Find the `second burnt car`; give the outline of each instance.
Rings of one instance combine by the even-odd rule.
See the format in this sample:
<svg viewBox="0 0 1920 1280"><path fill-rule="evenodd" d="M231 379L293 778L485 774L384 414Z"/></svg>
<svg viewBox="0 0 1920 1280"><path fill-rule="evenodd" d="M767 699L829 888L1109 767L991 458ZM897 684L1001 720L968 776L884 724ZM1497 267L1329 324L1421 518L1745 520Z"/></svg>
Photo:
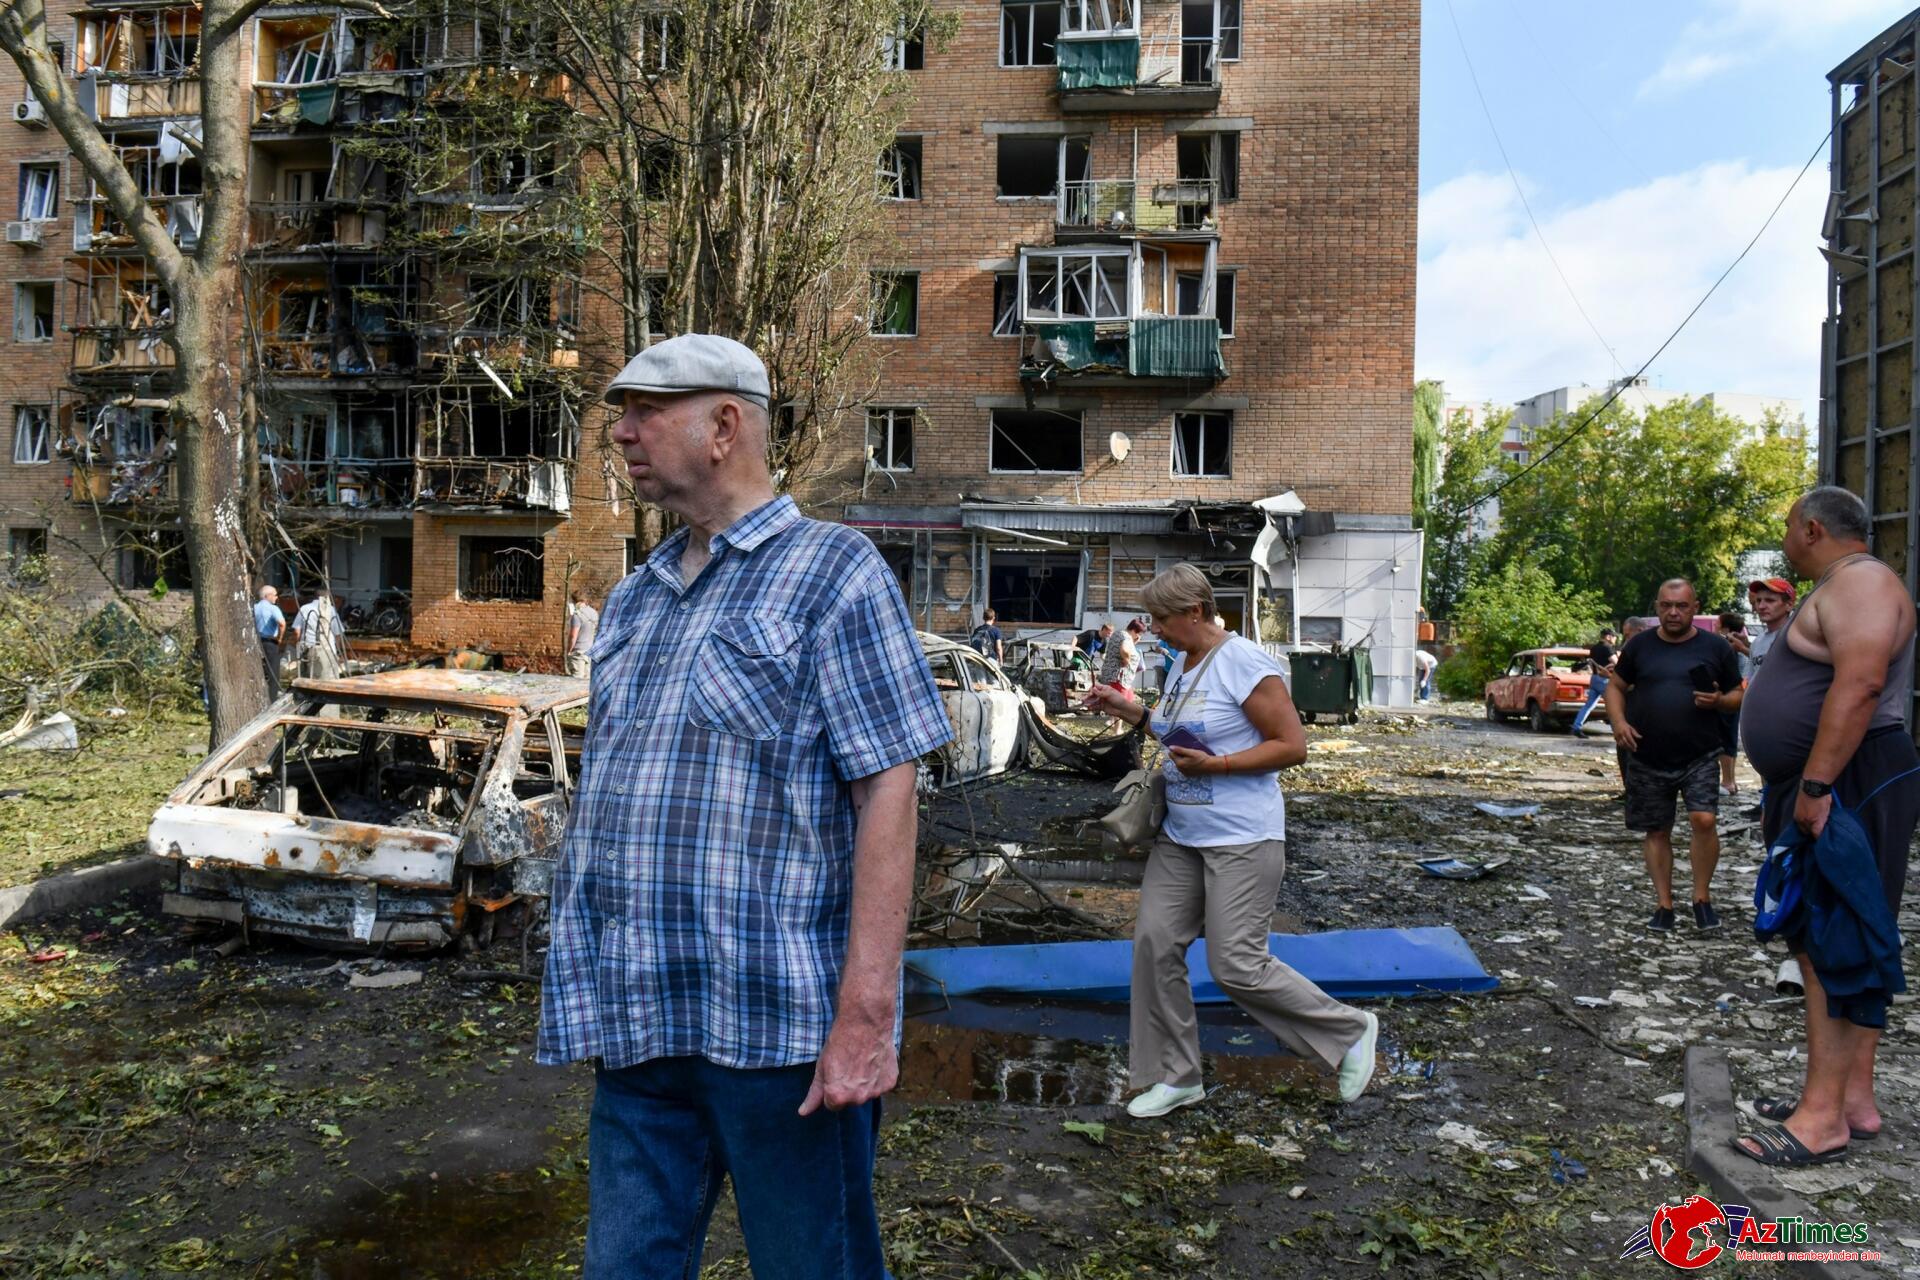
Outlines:
<svg viewBox="0 0 1920 1280"><path fill-rule="evenodd" d="M1486 718L1491 721L1524 716L1533 730L1539 733L1571 721L1587 698L1591 675L1585 667L1589 660L1589 649L1581 647L1545 647L1515 653L1505 673L1487 682L1484 688Z"/></svg>

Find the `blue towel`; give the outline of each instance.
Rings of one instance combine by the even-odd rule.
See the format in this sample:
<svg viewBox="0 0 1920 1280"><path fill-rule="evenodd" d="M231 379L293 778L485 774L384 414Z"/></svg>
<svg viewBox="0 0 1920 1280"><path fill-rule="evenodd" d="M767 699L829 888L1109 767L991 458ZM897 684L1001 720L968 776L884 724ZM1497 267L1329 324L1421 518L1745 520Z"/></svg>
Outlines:
<svg viewBox="0 0 1920 1280"><path fill-rule="evenodd" d="M1900 955L1900 937L1894 915L1887 904L1879 867L1867 834L1853 814L1836 804L1817 842L1800 833L1792 845L1801 881L1801 909L1788 927L1798 931L1797 945L1803 947L1827 995L1828 1015L1871 1028L1884 1028L1890 998L1906 990Z"/></svg>

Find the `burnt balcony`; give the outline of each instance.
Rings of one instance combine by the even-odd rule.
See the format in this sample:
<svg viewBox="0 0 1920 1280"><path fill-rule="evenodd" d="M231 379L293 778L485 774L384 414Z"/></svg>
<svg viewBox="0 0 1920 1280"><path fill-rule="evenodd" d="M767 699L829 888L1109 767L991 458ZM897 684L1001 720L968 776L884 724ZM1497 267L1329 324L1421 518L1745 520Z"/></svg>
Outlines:
<svg viewBox="0 0 1920 1280"><path fill-rule="evenodd" d="M412 505L416 464L410 459L372 459L334 458L306 461L270 457L267 462L271 490L285 507L350 511L404 510Z"/></svg>
<svg viewBox="0 0 1920 1280"><path fill-rule="evenodd" d="M175 366L175 353L166 340L172 325L142 326L103 325L75 327L71 372L76 375L140 375L165 374Z"/></svg>
<svg viewBox="0 0 1920 1280"><path fill-rule="evenodd" d="M295 255L324 249L341 250L371 250L385 243L388 218L385 211L342 209L326 202L256 201L249 204L249 253L260 255Z"/></svg>
<svg viewBox="0 0 1920 1280"><path fill-rule="evenodd" d="M76 460L72 463L68 486L68 500L81 504L116 507L161 506L176 503L178 498L177 475L168 457L117 462L85 462Z"/></svg>
<svg viewBox="0 0 1920 1280"><path fill-rule="evenodd" d="M492 457L488 458L421 458L416 464L418 502L440 506L537 509L565 513L571 508L572 463L568 460L532 457Z"/></svg>
<svg viewBox="0 0 1920 1280"><path fill-rule="evenodd" d="M104 198L96 196L75 202L74 215L73 247L76 253L97 254L136 254L141 252L135 239ZM201 198L196 194L148 197L147 203L177 246L190 251L197 246L202 225L203 209Z"/></svg>

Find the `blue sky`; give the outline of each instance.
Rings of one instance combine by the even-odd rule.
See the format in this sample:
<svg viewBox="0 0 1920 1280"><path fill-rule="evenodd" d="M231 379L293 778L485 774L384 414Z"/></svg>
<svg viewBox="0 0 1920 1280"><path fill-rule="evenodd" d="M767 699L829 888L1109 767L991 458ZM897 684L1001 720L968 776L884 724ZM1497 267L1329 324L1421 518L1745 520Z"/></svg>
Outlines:
<svg viewBox="0 0 1920 1280"><path fill-rule="evenodd" d="M1597 383L1645 359L1746 243L1828 129L1828 70L1913 7L1915 0L1611 0L1601 3L1452 0L1452 9L1508 154L1551 248L1593 324L1583 319L1529 225L1475 94L1446 0L1423 0L1420 271L1416 366L1419 376L1444 379L1450 399L1508 401L1572 382ZM1825 268L1817 247L1827 179L1824 149L1762 241L1648 375L1659 385L1698 391L1738 391L1798 397L1809 422L1815 418Z"/></svg>

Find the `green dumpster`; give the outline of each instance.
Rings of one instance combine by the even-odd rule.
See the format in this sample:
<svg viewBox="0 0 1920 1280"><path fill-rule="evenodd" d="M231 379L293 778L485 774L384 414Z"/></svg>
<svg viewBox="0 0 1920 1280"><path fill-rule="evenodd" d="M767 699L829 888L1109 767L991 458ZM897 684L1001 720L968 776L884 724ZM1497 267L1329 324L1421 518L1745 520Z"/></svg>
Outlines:
<svg viewBox="0 0 1920 1280"><path fill-rule="evenodd" d="M1370 653L1366 648L1332 652L1297 652L1290 656L1293 700L1305 723L1314 723L1321 714L1333 717L1347 724L1358 721L1358 709L1367 703L1372 679Z"/></svg>

